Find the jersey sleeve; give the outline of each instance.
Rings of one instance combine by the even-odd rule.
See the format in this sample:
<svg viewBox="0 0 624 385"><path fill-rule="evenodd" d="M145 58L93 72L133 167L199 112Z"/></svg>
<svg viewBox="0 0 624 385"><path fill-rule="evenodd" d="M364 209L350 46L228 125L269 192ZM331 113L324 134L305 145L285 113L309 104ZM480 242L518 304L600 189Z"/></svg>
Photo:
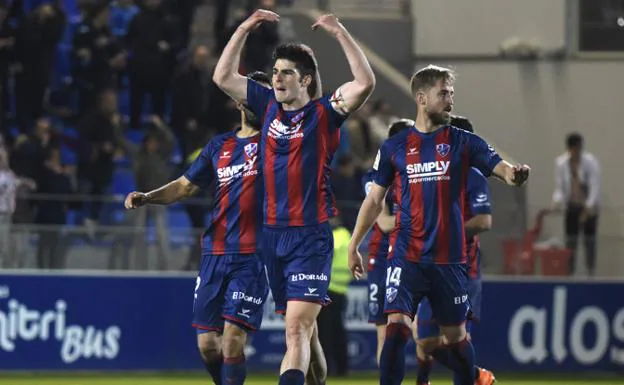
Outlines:
<svg viewBox="0 0 624 385"><path fill-rule="evenodd" d="M273 90L263 86L254 80L248 79L247 82L247 107L255 114L260 117L262 117L269 103L274 97L274 92Z"/></svg>
<svg viewBox="0 0 624 385"><path fill-rule="evenodd" d="M394 167L392 163L392 152L388 141L385 141L381 147L378 152L374 163L373 168L376 172L374 178L375 183L383 187L388 188L392 183L394 175Z"/></svg>
<svg viewBox="0 0 624 385"><path fill-rule="evenodd" d="M214 145L211 141L205 147L197 158L196 158L183 175L193 184L203 189L207 188L214 180L214 172L211 159Z"/></svg>
<svg viewBox="0 0 624 385"><path fill-rule="evenodd" d="M374 171L372 170L368 170L364 175L362 178L362 185L365 195L368 195L371 190L374 177Z"/></svg>
<svg viewBox="0 0 624 385"><path fill-rule="evenodd" d="M492 210L490 188L487 180L481 172L474 168L470 168L467 180L467 196L469 205L472 215L491 214Z"/></svg>
<svg viewBox="0 0 624 385"><path fill-rule="evenodd" d="M464 132L468 139L468 149L470 162L470 166L474 167L483 173L484 176L489 177L492 173L496 165L502 160L494 148L490 146L480 137L472 133Z"/></svg>
<svg viewBox="0 0 624 385"><path fill-rule="evenodd" d="M330 123L330 129L337 130L346 120L349 116L347 112L342 110L342 109L336 101L340 96L336 94L340 91L336 90L334 93L323 96L320 101L329 115Z"/></svg>

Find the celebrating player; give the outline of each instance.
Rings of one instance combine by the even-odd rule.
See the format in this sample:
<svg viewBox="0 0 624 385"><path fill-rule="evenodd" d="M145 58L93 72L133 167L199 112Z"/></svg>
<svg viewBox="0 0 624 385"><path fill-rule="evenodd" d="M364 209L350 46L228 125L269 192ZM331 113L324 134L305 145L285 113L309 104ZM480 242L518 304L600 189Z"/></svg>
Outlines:
<svg viewBox="0 0 624 385"><path fill-rule="evenodd" d="M381 147L374 165L377 171L373 185L360 210L350 246L350 266L355 277L360 278L363 272L362 258L358 251L361 241L380 213L388 187L392 184L399 207L396 220L397 228L392 231L386 281L385 308L388 318L385 340L380 360L380 381L381 385L400 384L405 374L405 357L404 348L410 335L410 325L422 297L427 296L444 342L450 351L449 358L455 374L456 385L474 385L474 350L466 332L465 323L468 312L465 237L462 211L469 168L473 165L486 176L495 175L510 185L522 185L527 180L530 168L525 165L514 166L504 160L480 137L449 125L453 106L454 86L454 74L450 69L429 65L412 76L411 87L417 106L417 116L415 125L386 140Z"/></svg>
<svg viewBox="0 0 624 385"><path fill-rule="evenodd" d="M395 227L393 194L390 191L386 196L384 206L371 231L368 248L368 292L369 318L368 322L375 324L377 333L377 348L376 359L378 364L385 336L387 318L384 312L384 300L386 273L386 261L388 253L389 243L389 232ZM388 131L388 137L391 137L405 128L413 126L414 122L410 120L400 120L391 124ZM363 182L365 193L368 194L371 190L374 178L374 170L370 170L363 176Z"/></svg>
<svg viewBox="0 0 624 385"><path fill-rule="evenodd" d="M481 309L481 273L480 268L481 256L479 239L477 234L490 230L492 222L491 210L490 191L487 179L475 168L471 166L467 176L467 184L465 193L466 201L464 208L464 226L466 234L466 246L468 262L468 282L467 289L470 308L470 316L466 325L467 331L469 335L474 320L480 319ZM417 327L413 337L417 342L418 373L417 378L417 385L428 385L432 362L431 357L435 357L438 362L452 369L448 350L441 340L439 327L433 316L431 307L428 298L423 298L418 307L416 319ZM475 385L492 385L495 380L494 375L486 369L475 367ZM473 127L470 121L463 117L453 116L450 125L473 133Z"/></svg>
<svg viewBox="0 0 624 385"><path fill-rule="evenodd" d="M372 92L375 82L374 75L364 55L343 25L332 15L323 15L313 24L312 29L322 28L336 38L347 57L354 79L338 88L332 95L316 99L317 65L310 48L295 44L279 46L274 52L273 89L269 90L237 73L241 51L249 31L264 22L278 22L278 14L264 10L257 10L237 28L224 50L216 67L213 79L219 87L233 98L247 105L253 112L262 117L262 141L264 182L265 186L263 247L270 285L278 312L285 312L287 351L280 370L280 384L302 385L310 360L310 341L321 306L329 302L327 295L333 251L332 231L327 221L336 214L330 183L330 165L339 141L339 128L349 113L360 107Z"/></svg>
<svg viewBox="0 0 624 385"><path fill-rule="evenodd" d="M263 190L261 181L259 118L240 103L242 123L240 128L213 138L183 176L162 187L147 193L131 192L124 201L126 209L132 209L148 204L158 204L167 205L196 194L201 189L214 184L214 205L209 226L203 236L201 265L195 288L193 326L197 329L199 349L208 371L217 385L227 378L229 384L242 385L246 376L244 350L247 334L256 330L261 324L264 303L268 294L268 287L263 263L258 255L258 243L260 239L262 211L261 205ZM270 79L263 72L255 72L248 77L261 87L270 87Z"/></svg>

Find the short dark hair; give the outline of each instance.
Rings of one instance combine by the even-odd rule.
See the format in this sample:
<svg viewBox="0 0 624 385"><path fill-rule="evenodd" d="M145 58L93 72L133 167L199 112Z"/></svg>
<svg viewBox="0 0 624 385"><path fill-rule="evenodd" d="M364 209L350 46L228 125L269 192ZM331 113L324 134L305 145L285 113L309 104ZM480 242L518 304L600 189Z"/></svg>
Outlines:
<svg viewBox="0 0 624 385"><path fill-rule="evenodd" d="M283 59L288 60L293 62L300 73L302 78L308 75L312 77L311 82L307 89L309 97L312 98L316 95L318 85L316 82L316 76L317 66L315 61L309 50L302 45L297 43L288 43L286 44L282 44L275 48L273 55L273 60Z"/></svg>
<svg viewBox="0 0 624 385"><path fill-rule="evenodd" d="M435 86L438 81L442 80L446 82L453 83L456 77L455 73L452 69L434 65L430 65L417 71L412 77L410 81L410 86L413 97L418 91L427 90Z"/></svg>
<svg viewBox="0 0 624 385"><path fill-rule="evenodd" d="M475 131L471 122L468 118L461 116L452 116L450 124L456 127L472 133Z"/></svg>
<svg viewBox="0 0 624 385"><path fill-rule="evenodd" d="M391 123L388 129L388 137L391 137L409 127L410 127L414 126L415 122L413 120L409 119L401 119L392 123Z"/></svg>
<svg viewBox="0 0 624 385"><path fill-rule="evenodd" d="M584 140L581 134L577 133L572 133L567 136L566 141L566 145L568 149L576 148L580 148L583 146L583 142Z"/></svg>
<svg viewBox="0 0 624 385"><path fill-rule="evenodd" d="M353 163L353 158L350 154L346 153L342 153L344 154L340 154L337 159L337 165L338 167L342 167L350 165Z"/></svg>
<svg viewBox="0 0 624 385"><path fill-rule="evenodd" d="M249 108L248 106L244 105L243 111L245 116L246 121L249 126L259 129L261 124L260 118L253 112ZM253 71L255 72L248 73L246 77L251 80L255 81L262 84L271 85L271 80L269 76L265 72L261 71Z"/></svg>

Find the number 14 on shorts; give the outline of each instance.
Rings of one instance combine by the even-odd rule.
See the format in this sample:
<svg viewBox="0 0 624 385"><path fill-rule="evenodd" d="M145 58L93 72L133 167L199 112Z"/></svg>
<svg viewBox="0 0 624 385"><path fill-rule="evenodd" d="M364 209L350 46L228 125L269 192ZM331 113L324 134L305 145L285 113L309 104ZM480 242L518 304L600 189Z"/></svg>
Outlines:
<svg viewBox="0 0 624 385"><path fill-rule="evenodd" d="M387 270L386 282L386 286L400 286L402 269L401 267L388 267Z"/></svg>

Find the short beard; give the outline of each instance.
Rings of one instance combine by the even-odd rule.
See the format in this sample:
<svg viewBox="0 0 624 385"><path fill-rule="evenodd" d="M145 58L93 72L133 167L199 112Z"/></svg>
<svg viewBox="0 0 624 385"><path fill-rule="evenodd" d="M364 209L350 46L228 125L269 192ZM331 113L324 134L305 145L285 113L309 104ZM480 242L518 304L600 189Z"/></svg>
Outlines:
<svg viewBox="0 0 624 385"><path fill-rule="evenodd" d="M450 124L451 120L451 116L450 114L440 113L435 113L427 112L427 114L429 118L433 125L446 125Z"/></svg>

